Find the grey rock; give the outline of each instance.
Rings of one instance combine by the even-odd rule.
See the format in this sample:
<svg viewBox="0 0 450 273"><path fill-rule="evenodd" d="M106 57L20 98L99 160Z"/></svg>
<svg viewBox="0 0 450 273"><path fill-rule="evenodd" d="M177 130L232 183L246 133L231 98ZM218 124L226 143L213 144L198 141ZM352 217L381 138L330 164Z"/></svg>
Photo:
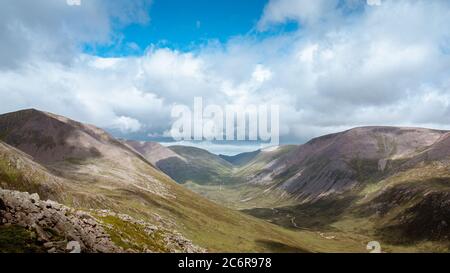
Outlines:
<svg viewBox="0 0 450 273"><path fill-rule="evenodd" d="M0 211L5 211L7 209L6 206L6 205L2 199L0 197Z"/></svg>
<svg viewBox="0 0 450 273"><path fill-rule="evenodd" d="M52 248L46 252L50 253L56 253L57 251L55 247Z"/></svg>
<svg viewBox="0 0 450 273"><path fill-rule="evenodd" d="M36 203L40 201L40 198L38 194L36 193L32 194L30 197L30 201L31 199L32 203Z"/></svg>

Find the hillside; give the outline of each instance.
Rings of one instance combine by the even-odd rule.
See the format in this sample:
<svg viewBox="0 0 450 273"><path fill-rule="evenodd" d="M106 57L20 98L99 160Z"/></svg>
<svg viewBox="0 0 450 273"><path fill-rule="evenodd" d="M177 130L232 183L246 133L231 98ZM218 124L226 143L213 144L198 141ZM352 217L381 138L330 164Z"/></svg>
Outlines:
<svg viewBox="0 0 450 273"><path fill-rule="evenodd" d="M248 181L254 184L272 184L273 188L284 192L291 198L295 198L296 202L310 202L326 196L338 195L359 187L367 182L379 180L396 172L404 161L419 155L437 143L447 133L444 131L414 128L378 127L362 127L339 133L316 138L303 145L298 146L295 151L284 155L266 165L262 164L248 175L255 178Z"/></svg>
<svg viewBox="0 0 450 273"><path fill-rule="evenodd" d="M254 159L257 155L261 153L261 149L256 151L238 154L233 156L223 155L219 155L220 157L235 166L242 166L247 164Z"/></svg>
<svg viewBox="0 0 450 273"><path fill-rule="evenodd" d="M124 143L138 152L147 160L174 180L181 184L192 182L198 184L214 185L226 183L230 183L232 178L233 165L220 157L205 150L193 147L181 146L175 146L165 147L157 143L151 142L125 141Z"/></svg>
<svg viewBox="0 0 450 273"><path fill-rule="evenodd" d="M55 115L34 110L27 110L0 116L1 137L4 142L0 142L0 186L5 189L39 194L41 198L56 201L68 207L89 212L106 226L113 242L122 248L140 252L146 249L155 249L159 252L165 252L172 248L161 238L183 236L195 245L208 251L241 252L271 252L342 251L347 248L353 251L362 251L358 243L351 240L344 245L336 243L323 248L323 240L314 233L305 232L297 233L226 208L209 201L179 185L157 169L134 150L118 141L102 130ZM134 221L126 221L113 215L126 215L132 218L153 225L164 234L152 239L147 236L144 228L136 226ZM111 211L113 216L97 213L105 210Z"/></svg>
<svg viewBox="0 0 450 273"><path fill-rule="evenodd" d="M122 142L142 155L146 160L150 162L155 166L157 166L159 161L164 160L170 158L176 158L183 161L187 160L181 157L181 156L174 152L170 149L158 143L154 142L135 141L131 140L122 140Z"/></svg>
<svg viewBox="0 0 450 273"><path fill-rule="evenodd" d="M200 149L180 146L166 147L153 143L117 140L101 129L56 115L35 110L26 110L0 116L0 191L0 238L22 238L18 241L5 240L0 246L0 251L65 252L65 245L73 240L79 242L83 252L200 252L204 251L247 252L364 252L367 241L380 240L385 250L394 252L445 251L449 250L450 134L445 131L415 128L377 127L363 127L314 139L303 145L280 146L232 157L221 157ZM96 243L95 238L86 237L86 230L95 226L105 248ZM48 205L81 217L67 218L66 214L52 218L56 211L46 212ZM48 222L33 226L28 224L41 215L47 215ZM61 226L70 226L75 231L67 233ZM82 224L84 216L89 219L89 224ZM19 241L28 242L25 250ZM28 205L19 207L20 202Z"/></svg>
<svg viewBox="0 0 450 273"><path fill-rule="evenodd" d="M416 128L381 127L360 127L343 132L316 138L303 145L295 146L285 146L228 157L221 157L233 164L233 180L237 183L225 183L221 185L210 185L188 182L185 186L206 197L230 208L241 209L247 213L279 225L296 230L309 230L318 232L329 238L338 238L352 235L365 236L379 240L385 245L392 244L401 251L444 251L448 248L450 236L448 194L450 167L450 133L440 130ZM196 153L192 153L190 160L194 162Z"/></svg>
<svg viewBox="0 0 450 273"><path fill-rule="evenodd" d="M282 198L272 203L260 202L252 208L248 208L247 213L290 228L315 230L332 232L333 236L339 236L343 233L353 233L372 237L385 244L390 243L399 246L414 246L415 251L447 251L450 245L449 211L450 161L450 134L445 131L416 128L364 127L318 138L298 147L294 152L285 155L262 168L259 179L249 181L253 184L268 183L272 185L269 191Z"/></svg>

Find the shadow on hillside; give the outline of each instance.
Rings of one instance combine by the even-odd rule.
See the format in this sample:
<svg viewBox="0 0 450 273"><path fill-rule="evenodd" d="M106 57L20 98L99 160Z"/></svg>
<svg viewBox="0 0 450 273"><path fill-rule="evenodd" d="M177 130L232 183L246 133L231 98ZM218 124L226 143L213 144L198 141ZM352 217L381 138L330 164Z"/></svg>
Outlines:
<svg viewBox="0 0 450 273"><path fill-rule="evenodd" d="M306 250L301 248L295 247L281 243L276 241L268 240L255 240L255 243L258 245L268 249L272 252L277 253L308 253L310 252Z"/></svg>
<svg viewBox="0 0 450 273"><path fill-rule="evenodd" d="M328 229L331 224L339 220L344 213L351 207L357 197L353 196L348 196L344 197L324 200L319 200L313 203L276 208L259 208L244 210L242 212L287 228L299 229L324 230Z"/></svg>

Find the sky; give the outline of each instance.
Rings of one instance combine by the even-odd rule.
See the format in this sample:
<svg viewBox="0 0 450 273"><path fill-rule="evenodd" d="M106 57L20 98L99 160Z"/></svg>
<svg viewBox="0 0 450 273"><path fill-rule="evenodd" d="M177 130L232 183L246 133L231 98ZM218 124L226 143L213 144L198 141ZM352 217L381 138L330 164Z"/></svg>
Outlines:
<svg viewBox="0 0 450 273"><path fill-rule="evenodd" d="M172 123L171 110L174 105L192 105L195 97L202 97L205 104L233 104L242 106L268 103L280 105L280 131L282 143L302 143L314 137L359 126L378 125L407 126L450 129L450 0L247 0L243 1L169 0L81 0L79 5L68 5L66 0L3 0L0 4L0 114L27 108L34 108L59 114L104 128L116 136L144 140L167 141ZM228 144L220 146L215 143L205 142L198 145L218 153L228 154L254 149L253 145L243 144L238 148Z"/></svg>

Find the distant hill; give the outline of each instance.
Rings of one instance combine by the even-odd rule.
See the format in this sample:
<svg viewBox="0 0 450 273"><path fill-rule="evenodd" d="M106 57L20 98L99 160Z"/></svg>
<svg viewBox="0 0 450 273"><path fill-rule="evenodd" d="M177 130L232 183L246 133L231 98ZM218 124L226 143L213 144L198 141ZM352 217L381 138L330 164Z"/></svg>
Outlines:
<svg viewBox="0 0 450 273"><path fill-rule="evenodd" d="M179 183L183 184L189 181L200 184L219 184L230 180L233 167L233 165L220 157L205 150L193 147L183 146L175 146L165 147L157 143L149 142L125 141L127 145L143 155L145 159Z"/></svg>
<svg viewBox="0 0 450 273"><path fill-rule="evenodd" d="M221 158L227 161L233 165L238 166L242 166L248 163L256 157L261 151L262 150L258 150L256 151L250 152L238 154L238 155L231 156L223 155L219 155Z"/></svg>

